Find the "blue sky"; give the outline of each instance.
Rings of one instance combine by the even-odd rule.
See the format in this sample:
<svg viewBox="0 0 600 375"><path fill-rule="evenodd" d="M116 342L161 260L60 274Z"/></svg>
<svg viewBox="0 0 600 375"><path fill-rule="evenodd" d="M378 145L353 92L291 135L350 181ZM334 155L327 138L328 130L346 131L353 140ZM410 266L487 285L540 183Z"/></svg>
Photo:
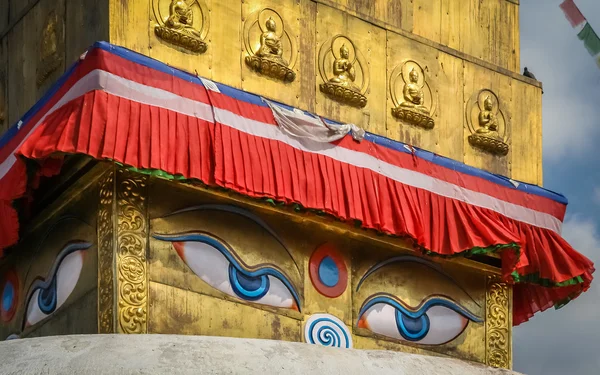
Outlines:
<svg viewBox="0 0 600 375"><path fill-rule="evenodd" d="M570 200L562 234L576 249L590 258L600 267L600 70L577 37L575 33L558 6L563 0L522 0L520 7L521 29L521 67L527 66L544 85L543 107L544 183L546 188L562 193ZM529 375L584 375L600 373L600 348L597 343L600 337L600 277L586 293L559 311L549 310L514 329L514 369ZM596 31L600 33L600 0L574 0Z"/></svg>

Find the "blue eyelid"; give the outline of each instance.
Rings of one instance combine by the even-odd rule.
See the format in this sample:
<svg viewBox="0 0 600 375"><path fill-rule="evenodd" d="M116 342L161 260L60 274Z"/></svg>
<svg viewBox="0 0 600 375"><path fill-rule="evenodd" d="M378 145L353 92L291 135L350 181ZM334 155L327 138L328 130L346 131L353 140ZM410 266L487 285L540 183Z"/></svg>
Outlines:
<svg viewBox="0 0 600 375"><path fill-rule="evenodd" d="M277 278L286 286L291 293L295 301L299 311L301 311L299 297L295 289L286 277L279 271L270 267L266 267L253 271L249 271L243 268L224 245L216 239L209 236L198 234L185 234L187 235L173 236L152 235L155 239L163 241L172 242L189 241L202 242L212 246L224 255L228 260L236 269L238 271L250 277L256 277L265 275L269 275Z"/></svg>
<svg viewBox="0 0 600 375"><path fill-rule="evenodd" d="M367 310L376 304L383 303L390 305L400 311L407 316L414 319L421 317L424 314L432 307L437 306L442 306L450 309L470 320L477 323L481 323L483 320L456 303L440 298L430 298L415 312L407 309L395 300L386 296L378 296L368 301L361 309L359 313L358 321Z"/></svg>

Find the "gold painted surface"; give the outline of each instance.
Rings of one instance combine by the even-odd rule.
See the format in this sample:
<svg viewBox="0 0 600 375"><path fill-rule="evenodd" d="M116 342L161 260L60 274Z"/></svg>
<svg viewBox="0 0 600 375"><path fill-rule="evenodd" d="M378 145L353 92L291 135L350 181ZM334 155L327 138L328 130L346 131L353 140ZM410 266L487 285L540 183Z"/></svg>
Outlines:
<svg viewBox="0 0 600 375"><path fill-rule="evenodd" d="M360 310L372 296L387 295L410 308L416 308L429 298L434 297L449 299L481 319L485 319L485 276L478 272L467 272L464 268L451 262L436 263L433 258L423 258L429 265L417 263L413 258L396 261L380 268L371 274L366 274L376 263L397 259L398 254L393 255L381 249L377 254L358 260L353 272L353 329L355 336L366 336L379 344L375 348L386 349L391 343L402 348L408 347L415 348L414 352L431 352L481 362L485 361L485 350L484 346L486 330L484 323L469 321L463 331L455 338L444 344L426 345L394 339L371 331L357 322ZM406 257L410 252L400 256Z"/></svg>
<svg viewBox="0 0 600 375"><path fill-rule="evenodd" d="M487 283L486 306L486 337L485 341L486 351L486 364L494 367L505 368L512 368L512 313L510 305L512 298L512 289L508 284L501 282L496 277L487 277Z"/></svg>
<svg viewBox="0 0 600 375"><path fill-rule="evenodd" d="M115 242L114 221L114 207L115 203L114 194L115 188L114 169L109 170L100 182L100 192L97 224L98 249L98 333L111 333L115 332L114 308L115 304L114 287L114 246Z"/></svg>
<svg viewBox="0 0 600 375"><path fill-rule="evenodd" d="M368 91L369 87L370 75L367 62L362 53L354 44L350 39L343 35L337 35L323 43L319 51L318 59L320 76L324 82L319 85L321 91L332 99L351 106L362 108L367 105L367 100L364 94Z"/></svg>
<svg viewBox="0 0 600 375"><path fill-rule="evenodd" d="M245 49L247 54L244 59L247 66L258 73L285 82L293 82L296 77L296 73L293 69L296 63L298 51L295 35L286 30L286 23L281 16L274 9L268 8L264 8L245 17L243 37Z"/></svg>
<svg viewBox="0 0 600 375"><path fill-rule="evenodd" d="M468 129L472 133L468 138L470 144L484 151L497 155L505 156L509 152L508 140L510 127L504 114L504 107L499 97L494 92L484 89L473 94L467 103L465 115Z"/></svg>
<svg viewBox="0 0 600 375"><path fill-rule="evenodd" d="M317 87L316 108L317 113L325 117L335 120L355 124L375 133L382 134L385 124L385 113L386 79L385 70L386 62L384 58L386 41L384 30L357 18L332 8L319 4L317 5L316 28L317 43L315 47L318 58L317 64L323 64L325 69L332 69L336 57L330 52L326 61L319 60L323 57L319 53L323 47L328 50L332 41L332 36L343 35L353 42L354 49L361 52L366 62L363 67L364 71L360 69L353 63L356 76L354 81L355 85L366 91L360 93L365 97L366 105L362 108L352 107L330 99L325 93L321 92L321 84L326 83L340 74L333 74L332 70L321 72L316 82ZM361 98L357 96L353 96L346 90L338 90L351 96L354 102L362 105ZM368 85L364 85L362 75L368 70ZM342 45L336 45L331 48L339 51ZM324 73L333 75L327 75L327 80L321 77Z"/></svg>
<svg viewBox="0 0 600 375"><path fill-rule="evenodd" d="M507 156L502 157L472 146L469 139L478 125L478 106L473 106L473 96L477 97L482 90L488 90L494 93L502 105L502 114L506 125L506 134L510 136L513 127L528 126L522 123L516 124L512 119L512 109L521 105L521 99L512 96L512 80L503 75L492 73L485 69L476 65L464 62L464 96L463 109L464 113L470 113L475 117L470 119L473 130L466 123L465 115L463 113L464 149L464 163L475 167L506 176L511 176L511 169L512 149L515 145L528 140L512 137L504 142L509 146ZM528 158L536 158L533 152ZM481 102L486 99L482 97Z"/></svg>
<svg viewBox="0 0 600 375"><path fill-rule="evenodd" d="M157 24L154 28L154 32L157 37L171 44L194 53L206 53L207 45L204 41L209 30L210 25L210 21L208 9L203 0L152 0L152 10Z"/></svg>
<svg viewBox="0 0 600 375"><path fill-rule="evenodd" d="M302 337L300 321L239 303L227 301L178 288L150 281L150 296L151 302L148 326L149 333L172 334L185 334L283 340L300 342Z"/></svg>
<svg viewBox="0 0 600 375"><path fill-rule="evenodd" d="M148 233L147 208L147 176L129 172L119 168L116 173L116 191L117 199L116 214L117 218L116 251L116 266L118 278L117 284L118 316L118 333L147 333L147 314L148 292L146 266L147 238Z"/></svg>
<svg viewBox="0 0 600 375"><path fill-rule="evenodd" d="M396 67L391 73L389 82L390 96L395 106L392 110L392 115L400 120L410 124L422 127L426 129L430 129L434 127L435 123L432 117L435 112L435 107L437 104L437 98L426 76L425 70L419 63L413 60L406 60Z"/></svg>

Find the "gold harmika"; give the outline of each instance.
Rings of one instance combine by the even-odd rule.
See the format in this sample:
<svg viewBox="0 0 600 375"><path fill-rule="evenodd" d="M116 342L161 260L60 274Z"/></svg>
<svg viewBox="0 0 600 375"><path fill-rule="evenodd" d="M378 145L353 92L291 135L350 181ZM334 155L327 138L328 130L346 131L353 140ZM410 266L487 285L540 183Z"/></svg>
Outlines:
<svg viewBox="0 0 600 375"><path fill-rule="evenodd" d="M512 340L511 336L512 322L510 307L511 289L507 284L502 282L496 277L492 276L488 276L487 284L486 303L486 316L485 320L486 330L486 364L499 368L512 368L511 350Z"/></svg>
<svg viewBox="0 0 600 375"><path fill-rule="evenodd" d="M147 333L147 314L148 290L146 256L147 244L148 222L146 217L147 209L147 177L142 175L133 173L120 168L117 171L116 187L117 191L117 245L118 303L118 311L119 333Z"/></svg>
<svg viewBox="0 0 600 375"><path fill-rule="evenodd" d="M100 187L100 199L97 219L98 249L98 325L98 333L114 333L114 290L113 267L114 239L114 224L113 220L114 204L114 171L112 170L103 177Z"/></svg>
<svg viewBox="0 0 600 375"><path fill-rule="evenodd" d="M207 26L206 17L203 17L202 27L200 30L194 27L194 15L192 6L197 3L201 11L203 16L206 10L202 9L202 5L196 0L172 0L169 6L169 16L163 20L159 14L157 0L154 1L155 13L158 24L154 29L156 36L172 44L188 50L195 53L204 53L207 49L207 45L204 41Z"/></svg>
<svg viewBox="0 0 600 375"><path fill-rule="evenodd" d="M286 82L291 82L295 80L296 74L292 69L295 63L295 48L294 38L287 33L284 22L280 15L270 8L266 8L246 20L244 31L244 36L247 54L249 55L245 57L245 63L253 70L266 76ZM260 41L260 47L254 53L248 40L250 31L256 23L261 30ZM282 40L284 36L288 38L290 42L289 51L284 51ZM277 22L273 17L278 18L279 24ZM287 52L286 57L284 57L284 52ZM289 61L285 58L289 56ZM270 17L265 20L266 16Z"/></svg>
<svg viewBox="0 0 600 375"><path fill-rule="evenodd" d="M325 82L320 84L320 91L335 100L348 105L360 108L366 107L367 101L366 94L369 84L369 76L368 67L361 53L347 37L339 35L327 41L321 46L319 57L319 65L321 77ZM326 58L331 53L334 59L330 73L328 73L328 69L324 66ZM357 86L356 82L357 78L356 69L356 65L361 71L363 77L359 80L362 81L361 87Z"/></svg>
<svg viewBox="0 0 600 375"><path fill-rule="evenodd" d="M468 138L470 144L475 147L490 153L503 156L507 155L510 146L506 143L507 133L507 127L504 116L501 110L499 99L494 93L489 90L481 90L472 97L467 107L467 120L471 134ZM477 122L478 126L476 128L471 124L475 123L473 109L480 109L477 118Z"/></svg>
<svg viewBox="0 0 600 375"><path fill-rule="evenodd" d="M63 25L58 23L63 21L59 20L56 12L52 11L48 16L43 29L41 45L41 58L38 64L37 71L37 83L40 87L50 75L59 68L62 62L62 57L59 56L58 49L59 30L57 29Z"/></svg>
<svg viewBox="0 0 600 375"><path fill-rule="evenodd" d="M407 123L428 129L431 129L436 125L432 116L432 110L435 103L432 90L426 78L424 70L418 63L412 60L408 60L393 70L390 79L390 92L392 100L395 106L392 110L392 115L398 119ZM396 85L397 79L401 79L404 83L402 91L402 101L397 100Z"/></svg>

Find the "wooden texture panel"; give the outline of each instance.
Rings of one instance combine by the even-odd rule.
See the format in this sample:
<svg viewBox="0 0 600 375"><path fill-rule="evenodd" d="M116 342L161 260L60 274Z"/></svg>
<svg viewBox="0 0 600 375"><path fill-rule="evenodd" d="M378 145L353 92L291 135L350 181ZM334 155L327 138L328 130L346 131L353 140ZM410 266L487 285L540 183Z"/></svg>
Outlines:
<svg viewBox="0 0 600 375"><path fill-rule="evenodd" d="M40 98L50 87L54 81L58 79L63 74L65 70L65 0L41 0L33 9L35 16L35 22L37 34L37 40L44 44L43 37L43 31L52 14L56 15L57 22L55 26L56 46L57 55L60 60L60 65L38 86L36 94L36 100ZM46 62L42 62L42 55L41 57L39 44L36 49L37 54L33 61L36 63L36 72L41 69Z"/></svg>
<svg viewBox="0 0 600 375"><path fill-rule="evenodd" d="M254 308L241 303L226 301L158 283L149 282L150 305L148 327L148 333L173 334L186 334L248 338L270 339L302 342L301 321Z"/></svg>
<svg viewBox="0 0 600 375"><path fill-rule="evenodd" d="M14 21L30 4L35 2L39 0L3 0L1 1L9 3L9 9L10 21Z"/></svg>
<svg viewBox="0 0 600 375"><path fill-rule="evenodd" d="M36 82L36 67L39 54L39 45L40 37L38 28L41 27L36 24L36 13L33 11L27 14L7 35L8 41L8 49L10 52L8 58L8 74L9 80L8 84L9 122L11 124L15 123L35 102L37 89Z"/></svg>
<svg viewBox="0 0 600 375"><path fill-rule="evenodd" d="M386 61L385 57L386 43L386 35L385 30L332 8L319 4L317 8L317 43L315 47L317 57L322 44L330 43L331 37L340 34L350 38L356 47L364 56L368 64L370 85L365 95L367 99L367 106L361 109L342 104L326 96L319 89L319 85L324 82L319 75L315 81L317 91L316 108L317 113L331 119L347 123L352 123L363 127L368 131L379 134L385 134ZM324 69L332 69L328 65Z"/></svg>
<svg viewBox="0 0 600 375"><path fill-rule="evenodd" d="M69 66L77 60L81 54L87 50L95 41L107 41L109 38L109 29L108 0L66 0L66 14L65 19L66 39L65 64Z"/></svg>
<svg viewBox="0 0 600 375"><path fill-rule="evenodd" d="M9 110L7 94L8 78L8 48L7 46L8 38L3 38L5 39L0 40L0 134L7 130L9 126Z"/></svg>
<svg viewBox="0 0 600 375"><path fill-rule="evenodd" d="M4 31L8 25L9 23L9 6L10 2L6 0L2 0L4 1L0 1L0 33Z"/></svg>
<svg viewBox="0 0 600 375"><path fill-rule="evenodd" d="M393 33L388 33L388 51L387 76L390 77L395 69L408 59L418 62L425 71L427 79L433 93L433 103L425 103L427 107L433 106L434 112L432 117L435 121L435 127L431 129L426 129L402 122L393 117L391 112L394 105L388 92L387 124L386 135L390 138L432 151L445 156L461 161L463 157L462 140L463 136L462 125L463 109L462 96L463 80L462 76L463 70L461 60L430 47ZM399 81L395 81L389 90L395 90L397 97L402 101L402 91L404 83L399 77Z"/></svg>

